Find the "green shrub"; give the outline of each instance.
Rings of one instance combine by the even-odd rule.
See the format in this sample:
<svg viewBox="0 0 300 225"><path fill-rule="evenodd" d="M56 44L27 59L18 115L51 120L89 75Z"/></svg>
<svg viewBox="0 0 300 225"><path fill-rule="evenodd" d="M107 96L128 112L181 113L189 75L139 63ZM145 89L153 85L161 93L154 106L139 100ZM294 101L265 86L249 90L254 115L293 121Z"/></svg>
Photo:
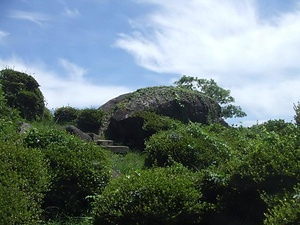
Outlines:
<svg viewBox="0 0 300 225"><path fill-rule="evenodd" d="M80 110L78 115L77 122L77 127L84 132L90 132L98 134L99 132L100 127L102 123L103 113L102 111L98 109L94 109L90 108L89 110L88 108L86 109Z"/></svg>
<svg viewBox="0 0 300 225"><path fill-rule="evenodd" d="M15 109L9 107L9 105L7 103L7 99L5 97L5 93L3 91L2 85L0 81L0 118L7 121L15 121L20 120L19 111Z"/></svg>
<svg viewBox="0 0 300 225"><path fill-rule="evenodd" d="M40 117L42 123L44 121L49 121L53 122L54 117L52 113L49 109L45 107L41 118Z"/></svg>
<svg viewBox="0 0 300 225"><path fill-rule="evenodd" d="M142 127L144 131L148 132L148 138L153 134L163 130L168 130L175 127L179 126L181 123L181 122L166 116L158 115L156 113L147 111L142 111L135 113L135 115L133 116L137 116L143 118L144 122Z"/></svg>
<svg viewBox="0 0 300 225"><path fill-rule="evenodd" d="M79 110L69 106L65 106L67 107L63 107L57 108L54 112L54 120L59 124L75 124L78 116Z"/></svg>
<svg viewBox="0 0 300 225"><path fill-rule="evenodd" d="M0 80L5 96L7 100L7 104L11 107L19 110L22 118L29 120L38 120L43 114L45 105L44 104L44 98L42 93L39 88L39 84L37 82L32 76L16 71L9 69L5 69L0 72Z"/></svg>
<svg viewBox="0 0 300 225"><path fill-rule="evenodd" d="M289 225L300 224L300 189L298 188L294 193L287 196L284 196L273 208L269 209L268 213L265 214L266 218L263 223L266 225L272 225L276 224L285 225Z"/></svg>
<svg viewBox="0 0 300 225"><path fill-rule="evenodd" d="M256 125L250 128L224 129L219 129L216 127L205 127L206 130L223 139L225 144L237 150L231 152L232 156L229 162L217 168L209 168L205 177L202 183L202 188L203 198L208 202L218 204L216 211L210 213L209 219L214 220L208 224L262 224L268 209L274 207L274 200L270 201L265 199L274 199L279 198L287 191L291 191L295 184L299 182L299 162L300 156L298 140L299 132L294 125L282 123L282 121L271 121L262 125Z"/></svg>
<svg viewBox="0 0 300 225"><path fill-rule="evenodd" d="M44 194L48 189L50 182L50 176L48 172L48 164L45 160L43 154L40 150L24 148L20 143L8 142L3 142L0 146L0 200L0 224L37 224L40 220L41 213L42 211L41 206Z"/></svg>
<svg viewBox="0 0 300 225"><path fill-rule="evenodd" d="M146 159L146 165L150 166L153 165L163 166L168 165L174 161L182 164L187 167L199 170L211 166L217 166L228 161L230 158L230 150L227 145L217 138L204 132L200 124L191 124L187 125L183 125L178 128L160 132L152 136L146 144L146 152L148 152L148 156Z"/></svg>
<svg viewBox="0 0 300 225"><path fill-rule="evenodd" d="M157 168L135 172L120 177L110 182L101 195L96 196L93 205L94 224L109 225L115 225L130 224L134 225L143 224L160 224L164 225L187 224L199 224L201 217L204 212L207 205L201 201L201 193L196 187L196 180L195 175L182 166L176 164L176 166L165 168Z"/></svg>
<svg viewBox="0 0 300 225"><path fill-rule="evenodd" d="M45 216L51 217L63 215L66 216L78 216L88 211L91 202L86 197L96 193L100 193L107 183L110 176L110 170L107 155L101 148L93 143L87 143L74 136L70 135L63 131L51 129L32 129L24 139L24 144L30 147L43 149L45 156L50 162L50 164L54 178L52 182L52 187L50 191L46 193L45 200L43 206L48 214Z"/></svg>

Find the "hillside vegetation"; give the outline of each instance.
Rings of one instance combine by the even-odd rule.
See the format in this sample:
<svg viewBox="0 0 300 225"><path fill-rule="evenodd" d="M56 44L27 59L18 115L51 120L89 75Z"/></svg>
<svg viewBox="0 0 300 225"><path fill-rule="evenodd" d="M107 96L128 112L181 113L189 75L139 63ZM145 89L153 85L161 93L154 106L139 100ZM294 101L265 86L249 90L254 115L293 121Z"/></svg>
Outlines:
<svg viewBox="0 0 300 225"><path fill-rule="evenodd" d="M145 140L143 151L134 149L126 155L113 154L92 142L86 142L66 132L64 128L66 124L81 125L85 132L96 132L102 125L104 114L100 109L76 109L68 106L56 109L54 115L40 116L48 110L36 111L42 114L33 114L38 107L27 108L34 111L24 113L18 105L11 104L0 80L0 150L0 224L40 224L55 225L59 224L132 225L160 224L165 225L195 224L214 225L220 224L233 225L285 225L300 224L300 125L282 120L273 120L250 127L234 126L224 126L217 123L203 124L195 122L182 122L166 116L157 115L155 112L141 111L139 116L143 117L141 128L150 135ZM21 122L30 122L33 127L20 134L19 130ZM296 112L295 118L299 118L299 106L295 106Z"/></svg>

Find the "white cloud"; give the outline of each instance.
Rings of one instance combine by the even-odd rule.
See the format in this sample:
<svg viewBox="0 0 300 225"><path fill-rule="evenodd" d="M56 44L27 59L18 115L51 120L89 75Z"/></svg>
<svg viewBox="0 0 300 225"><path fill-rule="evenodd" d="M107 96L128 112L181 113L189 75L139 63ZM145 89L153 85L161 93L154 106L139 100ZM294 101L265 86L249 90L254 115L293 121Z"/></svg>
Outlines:
<svg viewBox="0 0 300 225"><path fill-rule="evenodd" d="M122 86L111 86L107 85L103 86L90 82L84 79L84 76L79 76L80 80L77 76L70 76L70 74L75 68L81 71L79 75L85 70L65 59L58 60L65 63L66 75L62 72L54 72L49 69L42 63L25 63L22 59L15 57L8 59L0 59L0 68L6 68L8 67L18 71L24 72L34 77L40 85L40 88L45 98L48 109L53 109L64 106L69 106L81 108L90 107L99 107L107 101L122 94L132 91Z"/></svg>
<svg viewBox="0 0 300 225"><path fill-rule="evenodd" d="M5 39L9 34L10 33L0 30L0 43L1 45L4 41L4 37Z"/></svg>
<svg viewBox="0 0 300 225"><path fill-rule="evenodd" d="M69 17L72 18L79 17L81 15L79 11L77 10L79 9L71 9L67 7L65 7L63 12L63 16Z"/></svg>
<svg viewBox="0 0 300 225"><path fill-rule="evenodd" d="M117 46L127 51L135 57L137 63L141 66L160 73L168 73L185 74L193 76L201 76L205 78L213 78L222 86L232 90L232 94L236 99L237 103L243 107L250 117L260 120L275 118L292 118L293 113L292 104L300 99L299 85L300 81L300 66L299 62L300 54L300 8L271 18L262 18L258 13L258 1L250 0L232 1L207 0L176 1L140 0L137 2L155 5L155 10L142 18L131 20L133 32L129 34L120 34L120 38L116 42Z"/></svg>
<svg viewBox="0 0 300 225"><path fill-rule="evenodd" d="M9 14L10 17L16 19L28 20L29 21L39 25L42 26L44 25L44 22L50 21L50 17L47 15L42 13L36 12L30 12L15 10L11 10Z"/></svg>
<svg viewBox="0 0 300 225"><path fill-rule="evenodd" d="M60 58L59 57L59 62L64 69L65 71L72 80L78 81L82 81L84 77L84 76L87 72L87 70L73 63L66 59Z"/></svg>

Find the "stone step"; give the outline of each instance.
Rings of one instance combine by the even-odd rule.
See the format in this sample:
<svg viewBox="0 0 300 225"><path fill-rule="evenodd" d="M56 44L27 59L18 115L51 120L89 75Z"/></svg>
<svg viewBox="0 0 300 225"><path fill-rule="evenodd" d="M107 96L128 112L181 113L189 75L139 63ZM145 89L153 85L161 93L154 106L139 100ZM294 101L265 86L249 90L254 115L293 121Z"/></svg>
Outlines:
<svg viewBox="0 0 300 225"><path fill-rule="evenodd" d="M102 147L108 150L109 150L114 153L125 154L129 152L129 147L127 146L104 146Z"/></svg>
<svg viewBox="0 0 300 225"><path fill-rule="evenodd" d="M112 140L98 140L95 142L99 145L104 146L102 147L107 146L113 146L114 144Z"/></svg>

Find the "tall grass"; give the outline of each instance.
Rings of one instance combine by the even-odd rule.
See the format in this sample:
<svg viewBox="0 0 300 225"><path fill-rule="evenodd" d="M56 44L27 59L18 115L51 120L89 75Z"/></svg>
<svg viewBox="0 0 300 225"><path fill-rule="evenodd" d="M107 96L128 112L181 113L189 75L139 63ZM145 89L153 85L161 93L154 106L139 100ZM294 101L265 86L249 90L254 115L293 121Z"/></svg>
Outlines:
<svg viewBox="0 0 300 225"><path fill-rule="evenodd" d="M112 169L114 170L114 176L117 177L118 175L125 174L129 173L131 171L135 171L143 169L146 156L146 154L144 153L139 152L135 151L131 151L125 155L112 153L111 152L110 157L112 165Z"/></svg>

